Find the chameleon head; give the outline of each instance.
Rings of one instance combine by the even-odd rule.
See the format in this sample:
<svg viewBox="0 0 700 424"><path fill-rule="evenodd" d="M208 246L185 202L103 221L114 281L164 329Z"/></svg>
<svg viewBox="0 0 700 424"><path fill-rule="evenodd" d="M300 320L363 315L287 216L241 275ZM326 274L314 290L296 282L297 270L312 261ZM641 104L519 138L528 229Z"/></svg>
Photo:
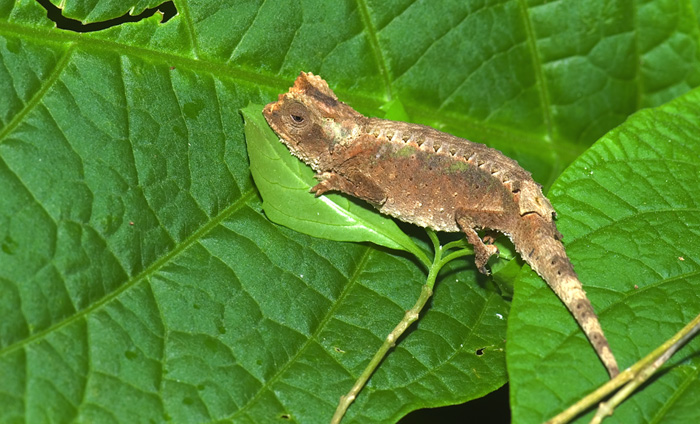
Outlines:
<svg viewBox="0 0 700 424"><path fill-rule="evenodd" d="M294 155L313 167L317 172L322 170L322 164L329 156L334 146L340 142L339 138L353 131L342 129L351 127L348 123L355 123L357 118L361 115L345 104L340 102L324 80L310 73L301 73L288 93L280 94L277 102L273 102L264 107L263 113L270 126Z"/></svg>

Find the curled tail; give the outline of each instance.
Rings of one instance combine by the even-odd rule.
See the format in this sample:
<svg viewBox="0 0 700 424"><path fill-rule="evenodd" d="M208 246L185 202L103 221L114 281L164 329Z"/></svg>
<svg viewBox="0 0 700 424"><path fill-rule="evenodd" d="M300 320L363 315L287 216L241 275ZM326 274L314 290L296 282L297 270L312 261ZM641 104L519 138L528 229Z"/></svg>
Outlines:
<svg viewBox="0 0 700 424"><path fill-rule="evenodd" d="M619 372L618 365L591 304L587 297L568 257L565 252L563 244L559 240L560 236L553 222L548 222L539 215L532 213L522 217L522 226L511 235L514 244L524 260L543 278L570 311L586 335L611 377L615 377Z"/></svg>

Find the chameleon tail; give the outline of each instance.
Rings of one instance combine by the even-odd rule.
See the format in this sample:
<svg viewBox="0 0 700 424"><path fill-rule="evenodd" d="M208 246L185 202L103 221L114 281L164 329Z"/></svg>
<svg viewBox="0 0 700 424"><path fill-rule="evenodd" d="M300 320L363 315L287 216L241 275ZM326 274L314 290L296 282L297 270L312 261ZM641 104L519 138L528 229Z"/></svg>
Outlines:
<svg viewBox="0 0 700 424"><path fill-rule="evenodd" d="M550 285L550 286L565 304L581 327L597 353L607 370L612 379L619 374L619 367L601 327L599 320L578 279L574 273L573 277L568 275Z"/></svg>
<svg viewBox="0 0 700 424"><path fill-rule="evenodd" d="M541 217L534 213L523 216L522 225L512 236L515 247L520 246L519 252L523 258L548 284L570 311L583 330L612 379L619 373L618 365L592 306L586 295L569 259L566 254L563 245L559 240L560 236L555 227L553 222L547 222Z"/></svg>

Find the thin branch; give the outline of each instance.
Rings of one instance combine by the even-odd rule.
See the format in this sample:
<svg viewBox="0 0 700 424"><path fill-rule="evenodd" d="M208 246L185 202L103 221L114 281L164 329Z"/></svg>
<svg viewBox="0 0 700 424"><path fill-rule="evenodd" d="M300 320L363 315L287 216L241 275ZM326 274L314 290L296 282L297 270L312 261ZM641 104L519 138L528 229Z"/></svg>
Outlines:
<svg viewBox="0 0 700 424"><path fill-rule="evenodd" d="M463 247L463 243L450 242L445 246L441 246L438 238L434 231L426 229L427 233L433 244L435 253L433 261L429 268L429 272L425 283L422 287L421 293L413 307L405 313L404 317L388 336L355 382L350 391L341 397L330 424L339 424L347 410L372 375L376 370L383 359L401 336L419 317L421 311L433 293L433 288L441 268L451 260L473 253L469 250L463 249L451 253L443 258L443 254L452 247Z"/></svg>
<svg viewBox="0 0 700 424"><path fill-rule="evenodd" d="M355 399L370 377L377 368L390 349L394 347L397 339L403 334L410 325L418 319L421 310L431 296L433 291L430 285L426 284L422 286L421 293L415 305L405 313L404 317L394 329L386 338L384 342L365 369L356 381L351 389L347 394L342 396L333 417L331 421L332 424L338 424L342 419L349 406Z"/></svg>
<svg viewBox="0 0 700 424"><path fill-rule="evenodd" d="M638 362L579 401L558 415L549 420L546 424L564 424L569 422L592 406L600 402L606 397L625 384L630 383L611 399L608 406L602 405L594 420L599 415L603 417L612 413L615 407L645 381L669 358L685 343L700 330L700 314L680 331L659 347ZM615 399L619 396L619 400Z"/></svg>
<svg viewBox="0 0 700 424"><path fill-rule="evenodd" d="M605 417L612 415L615 408L635 391L640 386L646 381L669 359L689 340L697 334L700 329L700 314L677 334L681 334L681 337L668 348L662 355L642 369L628 384L619 391L607 402L601 403L596 414L591 421L591 424L600 424Z"/></svg>

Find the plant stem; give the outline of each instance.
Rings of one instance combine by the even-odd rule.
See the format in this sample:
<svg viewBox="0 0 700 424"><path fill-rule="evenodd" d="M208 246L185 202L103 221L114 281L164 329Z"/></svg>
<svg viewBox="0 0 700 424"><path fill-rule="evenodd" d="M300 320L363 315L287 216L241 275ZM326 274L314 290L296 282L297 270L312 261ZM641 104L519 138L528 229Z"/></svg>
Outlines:
<svg viewBox="0 0 700 424"><path fill-rule="evenodd" d="M365 369L356 381L351 389L347 394L342 396L331 422L333 424L339 423L350 405L355 399L368 380L390 349L395 346L396 341L410 325L418 319L420 311L432 294L432 289L427 284L422 287L421 294L414 307L407 311L401 321L387 337L382 345Z"/></svg>
<svg viewBox="0 0 700 424"><path fill-rule="evenodd" d="M562 424L567 423L593 405L597 403L620 387L629 382L626 387L619 391L609 402L601 404L600 409L590 423L599 423L606 416L611 414L615 407L631 394L638 387L642 384L686 342L700 331L700 314L680 331L659 347L631 367L627 369L614 378L561 413L548 421L547 424Z"/></svg>
<svg viewBox="0 0 700 424"><path fill-rule="evenodd" d="M673 355L689 340L700 330L700 314L679 332L674 338L680 335L675 342L672 343L665 352L650 364L646 366L624 387L619 391L607 402L601 403L597 412L591 421L592 424L599 424L607 416L612 415L615 408L617 406L628 397L641 385L647 380Z"/></svg>
<svg viewBox="0 0 700 424"><path fill-rule="evenodd" d="M395 346L397 340L419 317L421 311L433 293L433 288L440 270L446 263L456 258L470 254L471 252L467 250L460 250L452 253L443 258L443 253L447 250L439 244L439 240L433 231L428 230L428 234L435 248L435 253L433 261L429 268L429 272L425 283L422 287L421 292L414 306L406 312L403 318L393 330L389 334L362 373L358 378L349 392L341 397L339 403L330 424L339 424L347 410L391 348ZM454 242L447 245L455 246Z"/></svg>

